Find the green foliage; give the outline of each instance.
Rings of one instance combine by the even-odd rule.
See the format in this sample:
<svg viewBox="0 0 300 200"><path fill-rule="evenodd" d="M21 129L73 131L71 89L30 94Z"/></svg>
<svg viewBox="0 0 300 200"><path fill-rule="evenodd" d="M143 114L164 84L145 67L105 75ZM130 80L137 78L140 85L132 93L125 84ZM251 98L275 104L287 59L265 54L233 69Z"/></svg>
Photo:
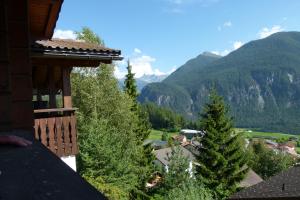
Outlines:
<svg viewBox="0 0 300 200"><path fill-rule="evenodd" d="M147 113L143 110L142 110L140 105L138 104L137 99L138 94L137 89L136 82L134 78L134 75L131 70L132 68L128 60L127 73L126 78L124 82L125 87L124 88L125 93L132 101L131 111L137 116L137 122L135 131L136 135L136 140L138 143L138 145L143 145L143 143L149 136L151 131L151 127L149 121ZM143 146L141 158L139 162L140 167L140 171L138 172L139 176L139 187L131 191L131 199L143 199L147 198L145 185L148 180L154 169L153 162L155 158L153 154L153 150L150 144Z"/></svg>
<svg viewBox="0 0 300 200"><path fill-rule="evenodd" d="M136 132L139 128L140 121L137 113L131 110L135 104L132 98L120 91L116 80L113 75L114 66L108 65L102 65L97 68L92 68L77 69L71 76L74 106L78 108L77 117L78 115L78 139L79 143L78 170L81 175L110 199L128 199L132 196L132 191L138 191L141 185L140 180L146 174L147 168L144 163L149 161L144 159L144 149L141 144L140 140L137 136ZM77 38L89 42L104 45L102 40L94 33L90 29L85 27L81 32L77 32Z"/></svg>
<svg viewBox="0 0 300 200"><path fill-rule="evenodd" d="M300 76L300 59L299 55L300 47L300 32L284 32L274 34L267 38L250 42L246 44L242 47L222 58L210 55L203 54L189 61L178 69L162 82L150 84L143 89L139 98L141 102L145 102L149 101L157 103L161 106L167 107L177 112L182 114L186 117L196 119L198 114L202 110L208 95L210 86L214 83L220 95L224 97L225 102L231 107L231 114L235 117L235 122L238 127L255 128L260 128L264 131L275 131L299 134L300 126L299 122L300 114L300 85L295 78Z"/></svg>
<svg viewBox="0 0 300 200"><path fill-rule="evenodd" d="M124 86L125 84L124 89L125 93L129 95L134 101L136 104L137 95L138 97L136 82L134 76L134 74L132 72L132 65L131 67L130 62L128 59L127 65L128 63L127 68L127 74L124 82Z"/></svg>
<svg viewBox="0 0 300 200"><path fill-rule="evenodd" d="M281 138L277 138L276 141L278 143L283 143L289 141L289 139L285 137L279 137Z"/></svg>
<svg viewBox="0 0 300 200"><path fill-rule="evenodd" d="M169 165L168 164L168 169L169 170L164 173L164 179L163 183L162 188L167 191L176 188L180 187L191 178L191 175L189 170L189 162L187 158L183 155L183 151L178 147L174 147L171 153L171 155L168 155Z"/></svg>
<svg viewBox="0 0 300 200"><path fill-rule="evenodd" d="M168 133L166 132L165 131L162 135L161 140L163 141L167 141L168 139Z"/></svg>
<svg viewBox="0 0 300 200"><path fill-rule="evenodd" d="M141 156L143 151L142 146L138 144L135 133L137 121L137 117L131 110L132 100L125 95L118 89L117 82L113 76L113 67L104 65L97 69L97 73L91 76L80 73L72 74L72 82L74 106L78 107L78 119L79 145L80 153L78 157L78 168L81 175L90 178L87 180L94 180L92 183L108 196L115 196L109 193L117 188L121 194L125 194L128 196L120 199L127 199L130 192L139 186L139 174L144 168L140 166ZM113 185L112 190L104 189ZM97 185L98 180L104 180ZM102 190L100 186L105 186Z"/></svg>
<svg viewBox="0 0 300 200"><path fill-rule="evenodd" d="M104 41L96 34L89 28L87 27L82 27L81 31L75 32L76 35L78 40L83 40L87 42L93 43L94 44L98 44L104 46Z"/></svg>
<svg viewBox="0 0 300 200"><path fill-rule="evenodd" d="M142 108L149 116L149 120L152 126L152 128L161 130L176 131L177 131L184 126L185 126L185 121L183 117L182 116L175 113L169 109L165 108L159 107L152 103L142 104Z"/></svg>
<svg viewBox="0 0 300 200"><path fill-rule="evenodd" d="M174 147L172 151L171 155L168 155L169 164L168 167L168 171L164 171L163 176L163 181L158 189L155 191L152 199L158 200L162 199L163 200L188 200L192 199L207 200L211 200L212 198L211 192L193 178L193 173L189 168L189 162L187 158L183 154L182 150L178 147Z"/></svg>
<svg viewBox="0 0 300 200"><path fill-rule="evenodd" d="M211 192L202 185L199 185L196 181L189 179L191 180L189 180L179 188L175 188L169 191L165 196L165 200L213 200L213 198Z"/></svg>
<svg viewBox="0 0 300 200"><path fill-rule="evenodd" d="M210 101L205 107L200 121L201 129L205 131L205 134L201 140L202 146L196 161L201 165L197 165L197 176L199 180L203 180L206 185L212 190L216 192L218 199L224 199L237 190L237 185L244 177L247 170L245 167L246 163L245 154L240 134L234 132L232 119L228 115L228 110L224 104L223 99L217 95L214 89L210 94Z"/></svg>
<svg viewBox="0 0 300 200"><path fill-rule="evenodd" d="M258 174L264 179L266 179L277 174L282 171L292 166L296 162L290 155L282 153L283 152L277 152L271 149L268 149L263 142L264 141L261 141L257 142L253 142L250 147L249 154L250 152L250 159L249 166Z"/></svg>

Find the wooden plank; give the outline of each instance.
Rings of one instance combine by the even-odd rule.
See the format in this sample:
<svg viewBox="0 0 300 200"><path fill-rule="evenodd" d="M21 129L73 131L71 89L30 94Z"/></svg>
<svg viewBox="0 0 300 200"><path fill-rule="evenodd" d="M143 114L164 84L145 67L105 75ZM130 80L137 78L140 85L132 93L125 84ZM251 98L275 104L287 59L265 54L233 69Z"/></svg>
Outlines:
<svg viewBox="0 0 300 200"><path fill-rule="evenodd" d="M63 98L64 108L72 108L71 90L70 75L70 73L71 69L67 67L65 67L61 70L63 70L62 76L63 82Z"/></svg>
<svg viewBox="0 0 300 200"><path fill-rule="evenodd" d="M62 117L56 117L55 125L56 127L57 144L57 154L60 158L61 157L65 154L64 153L63 141L62 134Z"/></svg>
<svg viewBox="0 0 300 200"><path fill-rule="evenodd" d="M78 152L77 136L76 122L76 118L74 114L72 114L71 117L71 134L72 150L72 155L76 155Z"/></svg>
<svg viewBox="0 0 300 200"><path fill-rule="evenodd" d="M70 117L68 116L64 116L63 118L62 116L63 122L63 131L64 129L63 133L64 143L65 155L67 156L71 155L71 151L70 144L71 146L70 139L70 132L69 128L70 122Z"/></svg>
<svg viewBox="0 0 300 200"><path fill-rule="evenodd" d="M40 109L34 110L34 113L44 113L59 112L66 112L70 111L71 112L77 110L77 108L54 108L52 109Z"/></svg>
<svg viewBox="0 0 300 200"><path fill-rule="evenodd" d="M39 119L35 119L34 122L35 135L35 139L40 140L40 137L38 132L39 128Z"/></svg>
<svg viewBox="0 0 300 200"><path fill-rule="evenodd" d="M47 123L47 119L43 118L41 119L39 119L40 125L41 134L40 136L41 140L40 138L41 143L45 145L47 147L48 147L47 136L46 129Z"/></svg>
<svg viewBox="0 0 300 200"><path fill-rule="evenodd" d="M55 128L54 130L55 126L54 127L55 123L55 118L48 118L48 131L49 145L49 149L54 153L56 153L55 144L55 139L54 141L55 135Z"/></svg>
<svg viewBox="0 0 300 200"><path fill-rule="evenodd" d="M46 63L52 66L69 67L77 66L82 67L97 67L101 64L100 63L110 64L113 62L110 60L116 60L112 58L105 58L107 59L102 58L99 56L98 60L85 60L88 58L76 59L71 59L71 60L67 58L40 58L37 56L41 56L44 54L38 55L36 55L36 57L32 57L33 56L35 55L31 54L32 63L37 66L41 66L45 64Z"/></svg>

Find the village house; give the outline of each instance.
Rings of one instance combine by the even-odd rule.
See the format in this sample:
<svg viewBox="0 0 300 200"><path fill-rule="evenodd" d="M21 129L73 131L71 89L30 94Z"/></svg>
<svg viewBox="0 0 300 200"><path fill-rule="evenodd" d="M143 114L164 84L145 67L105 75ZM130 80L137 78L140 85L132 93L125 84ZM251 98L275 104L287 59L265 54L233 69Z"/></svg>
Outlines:
<svg viewBox="0 0 300 200"><path fill-rule="evenodd" d="M172 152L172 148L170 147L168 148L161 149L154 151L154 153L156 157L155 164L159 165L157 166L162 166L166 172L168 172L170 160L170 157ZM257 184L263 181L264 180L251 169L247 172L247 173L244 179L239 183L238 187L243 188L249 187ZM198 165L196 161L196 155L190 151L190 150L180 145L176 147L178 147L182 153L183 156L188 160L189 164L188 170L191 176L193 175L193 168L197 165ZM148 184L148 187L152 187L155 186L160 179L161 176L155 176L154 180L153 182Z"/></svg>
<svg viewBox="0 0 300 200"><path fill-rule="evenodd" d="M155 163L160 166L163 166L165 170L166 171L168 172L169 165L170 159L171 153L172 155L173 148L169 147L167 148L165 148L154 151L154 153L156 157ZM183 156L188 160L189 164L189 168L187 169L191 174L192 176L193 162L195 160L195 156L189 151L183 147L179 145L180 146L175 146L181 151Z"/></svg>
<svg viewBox="0 0 300 200"><path fill-rule="evenodd" d="M272 177L267 180L252 186L240 191L228 198L230 200L293 200L300 199L300 183L299 179L300 175L300 166L298 165L280 173L277 175Z"/></svg>
<svg viewBox="0 0 300 200"><path fill-rule="evenodd" d="M32 145L25 147L17 147L10 145L0 145L0 199L105 199L105 197L84 180L70 168L76 169L75 156L78 152L76 120L75 109L72 105L70 79L70 74L73 67L97 67L101 63L109 64L116 60L122 59L120 50L116 50L93 44L71 40L62 40L52 39L53 32L64 0L0 0L0 7L0 131L0 137L14 135L32 141ZM70 167L60 160L63 159Z"/></svg>
<svg viewBox="0 0 300 200"><path fill-rule="evenodd" d="M175 135L171 137L175 143L176 142L177 142L182 145L185 145L189 143L187 140L186 136L184 135Z"/></svg>
<svg viewBox="0 0 300 200"><path fill-rule="evenodd" d="M182 135L186 136L187 139L190 140L195 137L199 137L203 136L204 132L202 131L187 129L183 129L181 130L180 131L180 135Z"/></svg>

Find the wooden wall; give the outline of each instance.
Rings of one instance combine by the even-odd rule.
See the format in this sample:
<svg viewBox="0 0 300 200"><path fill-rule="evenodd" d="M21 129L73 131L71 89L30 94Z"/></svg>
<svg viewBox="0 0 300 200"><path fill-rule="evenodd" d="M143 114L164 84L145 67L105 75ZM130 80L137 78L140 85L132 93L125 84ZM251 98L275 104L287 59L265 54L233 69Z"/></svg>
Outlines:
<svg viewBox="0 0 300 200"><path fill-rule="evenodd" d="M29 34L28 11L28 0L1 0L0 3L0 114L0 131L4 131L16 129L21 129L32 130L33 124L32 95L32 69L29 54Z"/></svg>

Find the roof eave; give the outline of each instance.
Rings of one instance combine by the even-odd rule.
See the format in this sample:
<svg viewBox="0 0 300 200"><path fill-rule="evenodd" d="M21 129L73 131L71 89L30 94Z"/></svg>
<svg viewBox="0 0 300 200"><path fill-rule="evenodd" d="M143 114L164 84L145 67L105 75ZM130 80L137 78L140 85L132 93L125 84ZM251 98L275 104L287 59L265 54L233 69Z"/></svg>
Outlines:
<svg viewBox="0 0 300 200"><path fill-rule="evenodd" d="M59 58L73 59L84 60L96 60L100 61L105 60L105 61L109 60L114 61L118 61L123 60L123 57L117 54L113 54L97 53L81 53L63 52L44 51L42 52L35 52L31 53L31 57L34 58L54 58L52 59Z"/></svg>

